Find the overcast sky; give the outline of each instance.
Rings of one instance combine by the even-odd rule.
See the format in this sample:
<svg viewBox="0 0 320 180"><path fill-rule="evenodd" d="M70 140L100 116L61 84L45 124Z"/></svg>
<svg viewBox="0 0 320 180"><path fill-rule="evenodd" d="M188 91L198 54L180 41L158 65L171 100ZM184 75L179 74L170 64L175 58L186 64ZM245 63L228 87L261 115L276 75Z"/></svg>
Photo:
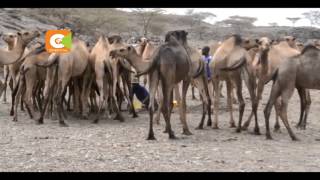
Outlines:
<svg viewBox="0 0 320 180"><path fill-rule="evenodd" d="M234 15L245 16L256 17L258 20L254 24L257 26L267 26L271 23L275 22L282 26L290 26L293 24L285 18L288 17L301 17L302 19L296 22L295 26L311 26L309 20L303 18L302 13L307 12L311 10L315 10L320 11L320 8L193 8L195 12L210 12L216 15L218 17L210 19L206 19L205 21L212 24L216 22L227 18ZM162 8L167 11L167 13L173 14L177 14L181 15L185 14L186 10L191 8ZM130 11L130 8L121 8L124 10Z"/></svg>

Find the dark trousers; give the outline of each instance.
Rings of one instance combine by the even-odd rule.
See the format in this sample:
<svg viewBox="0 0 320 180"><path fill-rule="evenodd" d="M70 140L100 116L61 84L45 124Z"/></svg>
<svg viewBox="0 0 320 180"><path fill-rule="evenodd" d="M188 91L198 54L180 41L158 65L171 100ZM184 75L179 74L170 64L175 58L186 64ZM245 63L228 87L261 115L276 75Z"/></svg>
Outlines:
<svg viewBox="0 0 320 180"><path fill-rule="evenodd" d="M146 88L145 88L139 84L137 83L132 83L132 89L133 95L135 95L140 102L146 106L144 107L148 107L149 103L149 94ZM155 102L156 110L157 108L157 103Z"/></svg>

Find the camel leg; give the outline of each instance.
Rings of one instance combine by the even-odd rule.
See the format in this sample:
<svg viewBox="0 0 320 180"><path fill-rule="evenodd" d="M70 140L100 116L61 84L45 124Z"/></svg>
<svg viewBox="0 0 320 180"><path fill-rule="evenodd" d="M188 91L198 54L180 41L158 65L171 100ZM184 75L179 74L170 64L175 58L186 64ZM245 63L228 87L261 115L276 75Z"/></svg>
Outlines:
<svg viewBox="0 0 320 180"><path fill-rule="evenodd" d="M310 107L311 101L310 94L309 90L305 90L307 89L297 87L298 93L299 93L301 109L300 115L299 122L296 126L296 128L303 129L305 129L306 123L306 121Z"/></svg>
<svg viewBox="0 0 320 180"><path fill-rule="evenodd" d="M94 123L98 123L99 121L99 119L101 115L101 111L106 100L107 100L104 93L103 82L103 75L101 76L96 75L96 83L99 90L100 94L98 102L99 103L98 107L98 111L94 121L92 122Z"/></svg>
<svg viewBox="0 0 320 180"><path fill-rule="evenodd" d="M58 88L55 98L55 103L57 107L57 111L59 119L59 125L62 127L66 127L69 126L65 123L63 115L63 109L62 104L63 96L62 96L64 91L66 90L68 82L70 78L69 78L66 76L61 79L61 80L58 84Z"/></svg>
<svg viewBox="0 0 320 180"><path fill-rule="evenodd" d="M186 96L187 92L190 82L190 80L185 80L183 81L182 90L182 94L180 112L180 119L183 125L183 134L186 135L192 135L192 134L189 129L187 124L186 117Z"/></svg>
<svg viewBox="0 0 320 180"><path fill-rule="evenodd" d="M25 78L25 85L26 87L25 94L23 98L24 101L27 109L29 109L31 118L33 117L37 117L34 115L36 114L34 108L33 104L32 103L33 91L36 81L35 83L35 79L31 78L27 78L29 77ZM36 102L34 101L33 101L34 103ZM31 71L27 72L28 73Z"/></svg>
<svg viewBox="0 0 320 180"><path fill-rule="evenodd" d="M79 100L80 94L80 90L79 88L80 82L78 78L72 78L73 84L74 93L73 95L74 99L73 97L74 103L74 109L73 107L74 113L77 114L75 115L80 114L80 101L79 103L80 98ZM63 98L65 97L63 96L62 96Z"/></svg>
<svg viewBox="0 0 320 180"><path fill-rule="evenodd" d="M257 86L257 94L255 102L258 109L259 102L261 99L264 88L264 81L263 79L259 79ZM252 111L248 119L244 124L242 127L242 130L247 130L247 129L249 126L251 122L252 117L254 116L254 112Z"/></svg>
<svg viewBox="0 0 320 180"><path fill-rule="evenodd" d="M218 121L219 105L220 93L219 82L220 82L219 78L217 78L213 80L214 96L214 121L212 125L212 128L215 129L219 129L218 125Z"/></svg>
<svg viewBox="0 0 320 180"><path fill-rule="evenodd" d="M242 81L241 77L237 77L237 79L235 79L236 86L237 96L239 103L239 117L238 126L236 130L236 132L240 133L241 131L242 120L245 107L245 103L242 95Z"/></svg>
<svg viewBox="0 0 320 180"><path fill-rule="evenodd" d="M287 114L288 102L294 91L294 87L290 87L289 85L283 92L282 90L281 97L281 111L280 115L283 122L288 131L289 134L292 140L295 141L299 140L295 135L290 127L288 120Z"/></svg>
<svg viewBox="0 0 320 180"><path fill-rule="evenodd" d="M274 132L280 132L280 127L279 120L281 109L281 98L277 98L277 99L274 106L276 114L275 113L276 119L275 119L276 121L274 127Z"/></svg>
<svg viewBox="0 0 320 180"><path fill-rule="evenodd" d="M210 126L212 125L211 114L211 106L210 95L208 87L208 81L205 76L202 76L202 77L195 79L194 83L198 90L200 94L200 98L202 102L202 108L203 108L201 120L199 124L196 129L203 129L204 120L207 113L208 111L208 118L207 125Z"/></svg>
<svg viewBox="0 0 320 180"><path fill-rule="evenodd" d="M157 94L158 98L157 98L159 102L159 104L156 114L155 120L158 125L160 124L160 115L162 110L163 102L163 97L161 85L160 83L159 86L157 88Z"/></svg>
<svg viewBox="0 0 320 180"><path fill-rule="evenodd" d="M139 116L137 115L134 107L130 97L129 87L127 78L122 78L123 87L124 91L124 94L128 102L129 106L132 111L133 115L132 117L135 118Z"/></svg>
<svg viewBox="0 0 320 180"><path fill-rule="evenodd" d="M7 89L8 81L9 74L8 70L5 69L7 69L5 65L4 69L6 70L5 73L5 78L4 85L3 89L4 87L4 92L3 99L4 103L7 103L7 98L6 97L7 93Z"/></svg>
<svg viewBox="0 0 320 180"><path fill-rule="evenodd" d="M277 81L272 85L272 87L268 102L265 108L264 109L265 122L266 130L266 139L272 139L271 132L270 134L269 120L272 108L274 105L277 99L280 95L280 87Z"/></svg>
<svg viewBox="0 0 320 180"><path fill-rule="evenodd" d="M89 108L89 104L88 100L90 91L91 89L92 81L90 80L91 72L89 68L90 68L88 65L83 75L82 80L82 84L81 99L82 109L81 113L82 118L87 119L88 119L89 114L90 112Z"/></svg>
<svg viewBox="0 0 320 180"><path fill-rule="evenodd" d="M310 92L307 88L306 90L306 101L305 114L302 125L302 129L306 129L307 119L309 112L311 104L311 99Z"/></svg>
<svg viewBox="0 0 320 180"><path fill-rule="evenodd" d="M113 77L114 77L113 79L112 94L111 99L112 97L112 101L114 104L113 108L116 114L115 118L113 119L115 120L119 120L120 122L124 122L124 118L123 118L122 114L119 109L116 102L116 91L119 75L118 67L116 66L114 67L113 65L112 69Z"/></svg>
<svg viewBox="0 0 320 180"><path fill-rule="evenodd" d="M232 97L233 99L232 94L233 89L232 86L232 82L229 80L226 81L227 93L227 102L228 110L230 114L230 127L232 128L236 127L235 124L235 122L233 118L233 110Z"/></svg>
<svg viewBox="0 0 320 180"><path fill-rule="evenodd" d="M20 82L19 82L17 87L14 87L18 89L13 91L15 92L12 93L12 106L11 111L14 117L13 116L13 121L18 121L18 111L17 113L19 101L21 97L21 94L23 90L24 83L24 79L21 78L23 77L19 77L22 79L19 79Z"/></svg>
<svg viewBox="0 0 320 180"><path fill-rule="evenodd" d="M167 82L163 82L163 80L161 81L162 83L163 101L163 111L164 117L166 124L166 128L165 128L169 135L169 139L176 139L176 138L173 131L172 132L170 120L171 114L171 110L172 102L170 101L172 98L173 91L174 87L173 83Z"/></svg>
<svg viewBox="0 0 320 180"><path fill-rule="evenodd" d="M150 116L149 123L149 131L147 140L155 140L155 138L153 128L153 119L154 107L155 95L159 82L159 76L157 71L153 72L149 75L150 82L149 83L150 94L149 109L149 118Z"/></svg>

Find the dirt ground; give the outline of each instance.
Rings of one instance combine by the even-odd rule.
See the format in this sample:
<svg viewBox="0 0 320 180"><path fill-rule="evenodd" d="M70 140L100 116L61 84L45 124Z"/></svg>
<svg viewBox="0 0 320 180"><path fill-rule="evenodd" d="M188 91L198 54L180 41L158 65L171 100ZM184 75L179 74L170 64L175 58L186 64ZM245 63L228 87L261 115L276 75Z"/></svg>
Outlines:
<svg viewBox="0 0 320 180"><path fill-rule="evenodd" d="M0 171L170 171L278 171L320 171L320 126L319 117L320 101L319 91L311 91L312 103L306 130L299 130L294 127L298 120L300 108L297 92L295 92L289 106L289 120L294 131L301 141L292 142L281 121L281 133L272 133L274 140L265 140L265 132L263 110L269 94L271 84L264 91L263 99L258 112L260 127L262 135L258 136L252 134L253 128L253 122L248 132L236 133L234 128L229 128L229 114L226 110L226 98L221 98L220 129L214 130L207 126L204 130L195 130L201 116L201 108L200 101L192 101L189 93L187 102L189 111L187 115L188 123L193 135L189 136L182 135L182 128L180 123L177 109L175 109L171 121L178 140L169 140L168 135L163 133L164 127L164 122L161 118L161 125L155 125L155 131L156 141L146 141L149 115L146 111L139 112L139 118L132 119L127 112L123 112L126 118L124 123L110 119L102 119L99 124L93 124L87 120L79 120L69 115L67 122L71 127L59 127L57 120L45 119L44 125L35 125L34 121L30 119L26 112L20 112L18 122L12 122L12 118L9 114L10 105L0 102ZM244 116L245 121L251 109L247 91L244 90L246 101L246 110ZM238 106L234 105L235 112L234 117L238 119ZM270 118L272 127L274 123L274 109Z"/></svg>

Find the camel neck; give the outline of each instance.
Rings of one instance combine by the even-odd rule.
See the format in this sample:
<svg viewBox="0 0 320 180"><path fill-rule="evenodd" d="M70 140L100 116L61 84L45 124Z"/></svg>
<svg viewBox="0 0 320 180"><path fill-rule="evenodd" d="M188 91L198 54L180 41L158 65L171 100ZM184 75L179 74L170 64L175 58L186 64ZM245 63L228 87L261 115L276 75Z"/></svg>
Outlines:
<svg viewBox="0 0 320 180"><path fill-rule="evenodd" d="M130 63L138 72L138 73L141 72L145 71L149 66L151 64L151 60L150 62L148 61L144 61L142 60L142 56L137 54L138 53L132 53L130 56L126 57L125 57Z"/></svg>
<svg viewBox="0 0 320 180"><path fill-rule="evenodd" d="M261 62L262 64L266 64L268 61L268 54L270 49L268 48L263 50L262 49L261 56Z"/></svg>
<svg viewBox="0 0 320 180"><path fill-rule="evenodd" d="M26 45L22 40L20 37L18 37L17 42L14 48L10 51L1 51L0 54L0 63L4 65L8 64L12 64L19 60L22 56Z"/></svg>

